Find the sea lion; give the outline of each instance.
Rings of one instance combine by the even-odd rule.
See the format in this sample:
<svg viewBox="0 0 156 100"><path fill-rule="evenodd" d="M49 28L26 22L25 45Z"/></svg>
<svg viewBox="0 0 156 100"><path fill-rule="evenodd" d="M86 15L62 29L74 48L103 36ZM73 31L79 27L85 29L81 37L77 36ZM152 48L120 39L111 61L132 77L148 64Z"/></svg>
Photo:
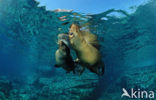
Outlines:
<svg viewBox="0 0 156 100"><path fill-rule="evenodd" d="M60 35L59 33L57 39L58 37L58 41L63 41L69 48L70 46L68 33L67 34L65 33L61 33Z"/></svg>
<svg viewBox="0 0 156 100"><path fill-rule="evenodd" d="M67 71L67 73L71 71L73 71L73 73L75 73L74 68L75 70L75 64L70 54L70 49L69 48L63 41L59 40L58 45L59 43L59 47L55 54L56 62L55 67L61 67Z"/></svg>
<svg viewBox="0 0 156 100"><path fill-rule="evenodd" d="M69 31L69 39L71 46L74 50L75 51L78 58L76 61L80 62L80 63L83 67L87 67L90 71L95 73L99 75L103 75L104 73L104 65L101 59L101 54L99 48L99 43L97 39L97 36L88 32L82 31L78 25L74 24L72 24Z"/></svg>

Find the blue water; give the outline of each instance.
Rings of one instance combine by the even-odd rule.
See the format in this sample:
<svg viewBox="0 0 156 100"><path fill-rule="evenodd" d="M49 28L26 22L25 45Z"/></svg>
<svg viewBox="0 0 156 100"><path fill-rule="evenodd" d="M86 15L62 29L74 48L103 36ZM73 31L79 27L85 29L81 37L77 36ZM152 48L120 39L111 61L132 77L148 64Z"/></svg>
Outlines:
<svg viewBox="0 0 156 100"><path fill-rule="evenodd" d="M38 3L31 0L17 0L15 1L10 0L0 1L0 100L121 100L122 88L131 89L131 88L145 90L151 90L156 92L155 82L156 82L156 34L156 0L152 0L145 4L138 7L135 12L130 14L125 11L111 9L100 14L88 15L75 12L64 12L60 13L51 11L46 11L44 7L37 7ZM82 26L82 29L88 30L97 35L101 45L102 59L105 64L105 72L104 76L99 76L87 70L80 76L72 73L66 73L63 69L54 67L55 61L55 52L58 47L56 43L57 41L57 35L61 33L67 33L69 26L73 23L77 23ZM57 19L62 16L67 16L67 20L63 22ZM123 100L130 100L126 96ZM74 52L72 50L72 56L75 56ZM70 23L63 24L68 21Z"/></svg>

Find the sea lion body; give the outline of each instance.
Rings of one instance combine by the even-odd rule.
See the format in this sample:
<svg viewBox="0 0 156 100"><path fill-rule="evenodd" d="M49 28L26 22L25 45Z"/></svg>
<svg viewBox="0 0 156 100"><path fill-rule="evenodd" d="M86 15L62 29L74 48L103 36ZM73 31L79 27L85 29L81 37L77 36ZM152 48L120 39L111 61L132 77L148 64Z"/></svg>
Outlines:
<svg viewBox="0 0 156 100"><path fill-rule="evenodd" d="M59 41L59 49L56 51L55 56L56 62L55 67L61 67L67 71L68 72L73 71L74 73L75 66L74 62L70 54L70 50L66 44L62 41Z"/></svg>
<svg viewBox="0 0 156 100"><path fill-rule="evenodd" d="M98 49L99 45L98 40L97 42L97 37L94 35L90 33L85 33L87 32L80 31L79 27L75 24L72 24L70 28L69 34L69 38L71 46L74 50L75 51L81 65L88 68L91 71L98 74L103 74L104 72L104 67L103 65L105 64L102 64L100 50ZM102 70L100 73L98 70L101 66Z"/></svg>
<svg viewBox="0 0 156 100"><path fill-rule="evenodd" d="M83 42L80 44L81 45L77 47L76 50L77 57L79 58L80 62L82 62L82 64L88 67L91 67L95 65L101 58L100 52L94 47L91 45L85 42ZM83 41L85 40L80 40Z"/></svg>

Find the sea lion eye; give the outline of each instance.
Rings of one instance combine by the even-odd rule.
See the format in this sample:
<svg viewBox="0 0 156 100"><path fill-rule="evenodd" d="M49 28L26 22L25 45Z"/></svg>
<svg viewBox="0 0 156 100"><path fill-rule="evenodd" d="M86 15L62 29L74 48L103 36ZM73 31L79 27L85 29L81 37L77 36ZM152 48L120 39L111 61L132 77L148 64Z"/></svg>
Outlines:
<svg viewBox="0 0 156 100"><path fill-rule="evenodd" d="M73 33L69 33L69 35L73 35Z"/></svg>
<svg viewBox="0 0 156 100"><path fill-rule="evenodd" d="M72 32L70 33L69 34L69 38L73 38L74 37L74 33Z"/></svg>

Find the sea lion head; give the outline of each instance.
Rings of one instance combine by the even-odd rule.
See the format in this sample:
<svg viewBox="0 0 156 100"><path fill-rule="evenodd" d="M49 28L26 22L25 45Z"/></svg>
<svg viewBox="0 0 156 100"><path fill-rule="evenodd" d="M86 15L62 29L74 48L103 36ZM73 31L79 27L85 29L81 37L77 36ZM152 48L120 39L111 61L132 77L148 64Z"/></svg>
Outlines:
<svg viewBox="0 0 156 100"><path fill-rule="evenodd" d="M68 54L70 53L70 49L69 48L64 42L60 40L59 42L58 40L59 50L60 50Z"/></svg>
<svg viewBox="0 0 156 100"><path fill-rule="evenodd" d="M80 27L76 24L72 24L70 27L69 34L69 38L71 46L73 47L77 45L79 45L79 44L81 41L82 36L81 35Z"/></svg>
<svg viewBox="0 0 156 100"><path fill-rule="evenodd" d="M69 47L70 47L69 42L69 38L68 34L62 33L60 34L58 34L58 41L62 41Z"/></svg>
<svg viewBox="0 0 156 100"><path fill-rule="evenodd" d="M74 38L76 36L80 36L81 31L80 33L80 28L77 24L73 24L70 26L69 35L69 39Z"/></svg>

